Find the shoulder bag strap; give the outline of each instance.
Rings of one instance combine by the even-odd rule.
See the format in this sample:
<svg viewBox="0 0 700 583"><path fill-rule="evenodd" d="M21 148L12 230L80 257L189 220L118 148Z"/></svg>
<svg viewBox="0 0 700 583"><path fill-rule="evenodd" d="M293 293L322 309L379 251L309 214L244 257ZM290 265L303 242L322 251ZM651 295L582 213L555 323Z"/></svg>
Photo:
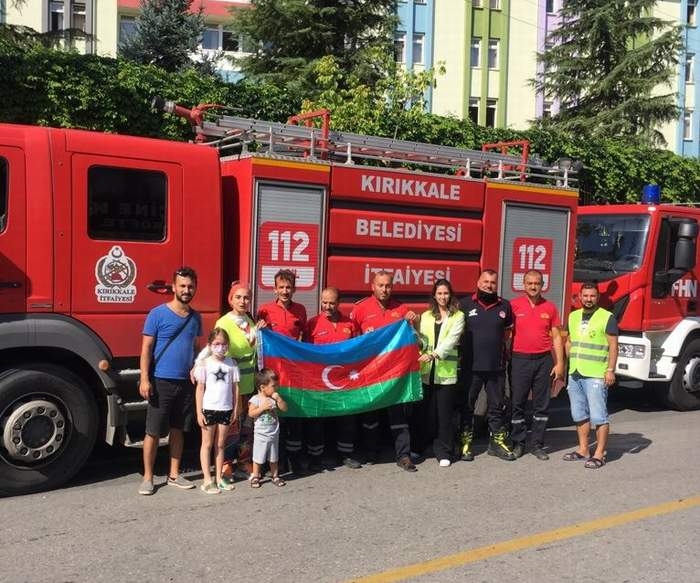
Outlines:
<svg viewBox="0 0 700 583"><path fill-rule="evenodd" d="M154 368L160 359L173 342L181 333L185 328L192 317L195 310L190 310L190 311L184 322L180 327L176 333L176 334L171 337L156 358L155 358L152 366Z"/></svg>

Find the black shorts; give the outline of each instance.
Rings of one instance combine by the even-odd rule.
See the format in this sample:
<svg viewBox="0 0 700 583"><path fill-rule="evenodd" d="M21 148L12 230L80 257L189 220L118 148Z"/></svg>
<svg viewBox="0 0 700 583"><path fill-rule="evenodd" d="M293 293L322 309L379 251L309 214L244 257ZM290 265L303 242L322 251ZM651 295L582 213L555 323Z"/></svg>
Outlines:
<svg viewBox="0 0 700 583"><path fill-rule="evenodd" d="M168 434L170 428L178 429L187 431L191 428L194 415L194 387L189 379L184 380L174 379L165 379L155 378L152 392L148 405L146 417L146 433L152 436L163 437Z"/></svg>
<svg viewBox="0 0 700 583"><path fill-rule="evenodd" d="M205 419L205 426L220 425L230 425L231 421L231 417L233 412L232 410L211 410L203 409L202 413Z"/></svg>

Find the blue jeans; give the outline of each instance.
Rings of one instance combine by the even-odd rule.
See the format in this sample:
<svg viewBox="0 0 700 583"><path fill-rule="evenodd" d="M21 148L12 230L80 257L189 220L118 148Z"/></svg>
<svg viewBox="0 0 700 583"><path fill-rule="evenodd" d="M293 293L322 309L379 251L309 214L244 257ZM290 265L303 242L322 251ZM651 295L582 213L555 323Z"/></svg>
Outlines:
<svg viewBox="0 0 700 583"><path fill-rule="evenodd" d="M603 378L581 377L575 374L569 376L567 389L569 396L572 417L574 422L579 423L590 419L591 424L597 426L609 423L607 408L607 398L608 390Z"/></svg>

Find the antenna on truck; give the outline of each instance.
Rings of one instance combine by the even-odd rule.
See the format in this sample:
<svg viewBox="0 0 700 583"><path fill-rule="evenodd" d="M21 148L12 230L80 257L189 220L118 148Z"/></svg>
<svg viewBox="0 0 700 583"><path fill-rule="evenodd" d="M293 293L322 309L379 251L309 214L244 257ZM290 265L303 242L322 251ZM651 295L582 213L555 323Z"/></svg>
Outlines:
<svg viewBox="0 0 700 583"><path fill-rule="evenodd" d="M537 159L529 160L529 143L525 141L487 144L482 151L329 130L330 118L328 110L321 110L289 118L288 123L272 122L220 114L214 121L204 120L201 114L211 105L198 105L190 110L156 97L153 102L155 107L184 117L192 124L197 136L195 141L201 143L207 142L222 149L239 145L245 151L250 144L260 144L265 154L338 161L350 165L357 159L372 160L387 164L405 164L450 169L460 176L471 177L478 175L495 179L524 181L533 178L542 183L557 182L559 186L570 186L572 170L547 166ZM509 154L513 147L521 147L521 156ZM321 119L321 128L313 126L315 119Z"/></svg>

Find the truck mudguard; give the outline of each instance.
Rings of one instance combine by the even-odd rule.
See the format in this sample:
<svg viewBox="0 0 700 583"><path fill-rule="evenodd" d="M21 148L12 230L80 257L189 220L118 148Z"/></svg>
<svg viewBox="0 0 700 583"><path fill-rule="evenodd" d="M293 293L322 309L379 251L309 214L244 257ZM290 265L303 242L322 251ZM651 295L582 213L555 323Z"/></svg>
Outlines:
<svg viewBox="0 0 700 583"><path fill-rule="evenodd" d="M665 357L676 357L680 356L683 347L688 337L695 331L700 331L700 317L684 317L678 324L669 335L662 345Z"/></svg>
<svg viewBox="0 0 700 583"><path fill-rule="evenodd" d="M0 334L0 351L16 348L24 349L31 347L57 348L71 352L81 358L95 373L100 379L105 389L110 390L116 387L114 379L107 373L98 369L98 363L102 360L111 361L112 356L107 346L95 333L82 323L70 317L58 314L40 313L33 314L7 314L0 317L2 324L2 334Z"/></svg>

